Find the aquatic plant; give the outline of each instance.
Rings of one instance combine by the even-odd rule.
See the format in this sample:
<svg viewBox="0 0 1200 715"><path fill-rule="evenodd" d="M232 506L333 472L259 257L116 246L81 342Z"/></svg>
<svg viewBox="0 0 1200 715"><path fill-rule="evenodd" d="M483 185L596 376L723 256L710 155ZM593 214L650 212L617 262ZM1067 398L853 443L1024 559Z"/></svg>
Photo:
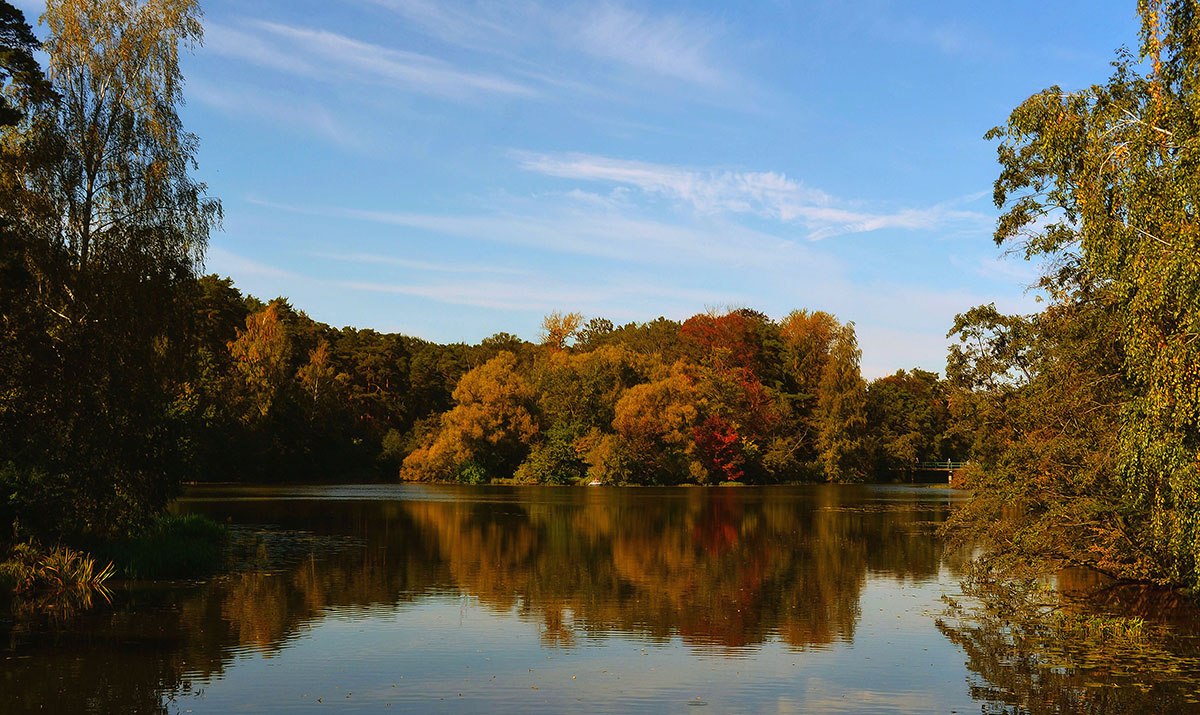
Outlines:
<svg viewBox="0 0 1200 715"><path fill-rule="evenodd" d="M13 547L8 559L0 565L0 588L11 598L15 612L40 612L67 613L90 608L97 594L109 603L112 595L105 584L116 572L111 561L102 567L97 566L101 561L86 553L61 546L45 551L34 543L20 543Z"/></svg>

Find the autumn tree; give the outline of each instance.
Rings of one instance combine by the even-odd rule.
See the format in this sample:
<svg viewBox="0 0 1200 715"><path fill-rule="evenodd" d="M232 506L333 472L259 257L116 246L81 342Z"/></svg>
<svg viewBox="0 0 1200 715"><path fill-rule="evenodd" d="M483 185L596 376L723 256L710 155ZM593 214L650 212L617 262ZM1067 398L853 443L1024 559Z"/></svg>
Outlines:
<svg viewBox="0 0 1200 715"><path fill-rule="evenodd" d="M675 365L668 376L655 381L634 386L624 393L615 408L613 427L623 445L611 444L603 445L600 451L603 459L612 459L614 453L623 454L636 465L625 476L644 483L668 484L683 481L701 481L706 476L702 466L694 457L695 450L692 434L698 416L693 385L680 365Z"/></svg>
<svg viewBox="0 0 1200 715"><path fill-rule="evenodd" d="M202 258L208 235L220 212L219 203L205 196L205 186L188 176L195 165L196 138L183 130L176 108L183 102L183 78L179 65L180 48L193 49L202 39L201 11L197 0L50 0L43 19L50 33L46 45L49 75L61 97L60 130L65 146L63 161L47 185L63 200L64 239L81 270L109 255L145 254L163 264L194 265Z"/></svg>
<svg viewBox="0 0 1200 715"><path fill-rule="evenodd" d="M779 330L786 349L784 356L785 372L791 376L797 388L805 399L814 401L821 375L833 344L842 326L835 317L822 311L808 311L800 310L789 313L779 324Z"/></svg>
<svg viewBox="0 0 1200 715"><path fill-rule="evenodd" d="M30 80L32 68L9 51L1 61L13 86L24 83L30 88L6 92L7 107L20 113L20 120L3 130L4 172L0 212L23 233L23 263L31 280L22 293L32 312L45 317L26 345L31 352L40 341L51 346L36 377L30 375L25 387L35 396L22 417L38 423L38 440L4 450L24 463L10 471L7 487L17 501L36 496L38 517L21 519L23 527L49 535L114 535L135 527L170 499L179 480L184 426L171 407L186 361L188 299L209 233L221 210L192 177L196 140L182 129L176 109L183 99L178 51L196 45L202 32L195 0L50 0L45 13L48 88ZM8 33L28 47L28 36ZM6 9L0 19L13 20Z"/></svg>
<svg viewBox="0 0 1200 715"><path fill-rule="evenodd" d="M745 440L739 432L737 424L719 415L715 414L709 416L692 430L692 438L698 460L707 472L707 481L711 482L740 480L745 476L747 457L744 447Z"/></svg>
<svg viewBox="0 0 1200 715"><path fill-rule="evenodd" d="M680 328L680 338L690 350L692 359L698 362L707 362L722 368L742 368L755 371L759 362L759 350L750 327L750 322L737 311L723 314L698 314L685 321Z"/></svg>
<svg viewBox="0 0 1200 715"><path fill-rule="evenodd" d="M1105 304L1084 300L1052 305L1043 313L1028 317L1006 316L985 305L956 318L955 330L961 342L953 347L947 373L957 418L974 436L965 485L973 491L973 500L953 514L948 524L958 537L974 545L986 545L985 563L1004 573L1026 574L1057 563L1084 566L1119 575L1136 548L1129 538L1127 500L1116 470L1121 406L1126 399L1115 322Z"/></svg>
<svg viewBox="0 0 1200 715"><path fill-rule="evenodd" d="M290 364L292 349L282 324L277 303L272 303L260 312L247 316L245 328L229 346L238 380L238 388L245 401L244 419L251 422L264 418L269 415L274 405L279 402L290 378Z"/></svg>
<svg viewBox="0 0 1200 715"><path fill-rule="evenodd" d="M520 476L525 481L565 483L582 479L588 468L586 456L612 427L617 402L629 388L646 380L649 370L646 359L620 344L605 344L593 350L579 353L551 352L538 362L534 372L534 385L537 391L540 412L545 429L542 438L534 446L527 464L522 467Z"/></svg>
<svg viewBox="0 0 1200 715"><path fill-rule="evenodd" d="M866 389L859 370L860 353L852 323L847 323L835 333L829 358L823 367L819 386L816 419L819 426L818 447L827 478L832 481L859 481L866 477L863 467L864 447L863 441L866 425Z"/></svg>
<svg viewBox="0 0 1200 715"><path fill-rule="evenodd" d="M832 315L819 311L798 310L790 313L778 322L776 328L781 348L775 354L777 380L776 389L779 428L764 447L763 462L768 471L782 479L811 481L825 479L825 472L818 459L818 439L821 429L817 419L818 389L835 337L842 326Z"/></svg>
<svg viewBox="0 0 1200 715"><path fill-rule="evenodd" d="M346 377L338 372L333 364L329 343L323 340L309 352L308 360L297 372L296 378L313 414L324 413L336 408L339 401L338 397Z"/></svg>
<svg viewBox="0 0 1200 715"><path fill-rule="evenodd" d="M1026 386L1005 407L1018 437L1039 437L1039 451L1056 455L1045 462L1021 439L1003 447L980 482L998 493L977 492L976 517L1000 514L995 498L1008 498L1014 520L992 519L987 533L997 551L1016 561L1080 562L1122 577L1193 586L1200 585L1200 409L1200 329L1200 174L1193 146L1200 137L1200 24L1192 2L1143 0L1137 4L1142 20L1140 52L1120 54L1108 82L1073 92L1053 87L1031 96L987 136L997 141L1001 173L995 184L995 202L1002 210L994 239L1044 261L1049 267L1040 284L1049 298L1049 309L1029 322L1032 366Z"/></svg>
<svg viewBox="0 0 1200 715"><path fill-rule="evenodd" d="M583 322L582 314L575 312L563 314L555 310L546 316L543 320L540 338L543 344L554 350L563 350L567 344L578 332Z"/></svg>
<svg viewBox="0 0 1200 715"><path fill-rule="evenodd" d="M528 382L516 372L516 356L504 351L483 365L464 375L453 393L455 407L442 416L440 426L430 441L404 460L401 477L411 479L460 479L466 481L486 481L493 477L510 477L524 458L538 430L535 414L534 393Z"/></svg>

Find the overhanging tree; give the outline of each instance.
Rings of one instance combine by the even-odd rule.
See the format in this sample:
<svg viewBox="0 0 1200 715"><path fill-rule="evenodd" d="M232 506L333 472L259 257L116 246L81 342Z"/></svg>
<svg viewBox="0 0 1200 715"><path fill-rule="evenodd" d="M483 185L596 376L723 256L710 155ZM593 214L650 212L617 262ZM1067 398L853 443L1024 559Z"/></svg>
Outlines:
<svg viewBox="0 0 1200 715"><path fill-rule="evenodd" d="M1019 417L1014 440L996 461L1009 476L1004 483L984 481L981 486L1004 487L1026 517L992 533L1026 534L1024 543L1001 537L999 546L1095 565L1122 577L1200 586L1200 234L1200 21L1190 0L1138 2L1142 23L1140 52L1120 54L1109 82L1071 93L1054 86L1029 98L987 137L1000 140L1001 174L995 185L996 204L1004 210L995 233L997 244L1019 244L1027 256L1044 258L1050 267L1042 282L1051 307L1033 322L1033 374L1015 403ZM1036 537L1055 523L1063 549ZM1054 486L1039 493L1030 487L1041 479ZM1042 444L1036 454L1028 451L1031 434ZM1052 463L1038 456L1055 453Z"/></svg>

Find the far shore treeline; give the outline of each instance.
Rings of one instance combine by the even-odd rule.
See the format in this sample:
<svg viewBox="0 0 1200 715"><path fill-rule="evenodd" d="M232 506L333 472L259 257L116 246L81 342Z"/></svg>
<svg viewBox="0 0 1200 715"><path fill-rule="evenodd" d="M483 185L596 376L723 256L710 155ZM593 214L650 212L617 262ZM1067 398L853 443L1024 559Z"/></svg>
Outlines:
<svg viewBox="0 0 1200 715"><path fill-rule="evenodd" d="M1192 0L1140 1L1140 51L1120 53L1107 82L1078 90L1048 89L1033 95L987 136L998 145L996 243L1040 262L1043 311L1029 316L1004 315L988 304L957 317L945 377L915 369L868 382L861 377L852 317L802 310L772 318L745 307L618 326L603 318L552 312L534 343L501 332L474 345L430 343L413 337L323 325L280 298L264 303L203 268L209 233L219 228L222 207L193 176L198 139L184 130L176 110L183 99L179 52L199 46L203 31L198 0L48 0L43 18L47 40L40 45L19 9L0 0L0 542L20 568L0 564L0 588L63 572L42 558L55 545L95 548L140 535L181 534L161 516L186 481L410 480L550 484L763 484L820 481L907 480L918 461L968 461L962 481L974 496L950 518L948 534L970 542L1001 576L1037 574L1054 565L1084 566L1127 580L1200 588L1200 17Z"/></svg>
<svg viewBox="0 0 1200 715"><path fill-rule="evenodd" d="M914 461L962 459L970 444L951 412L950 388L934 374L916 369L867 383L860 377L853 326L822 312L796 311L778 321L748 309L697 314L682 323L665 319L616 327L606 319L551 313L536 345L502 332L473 345L441 345L407 336L322 325L278 298L267 304L240 294L229 280L207 275L196 283L191 314L196 336L187 380L180 384L174 407L187 439L189 479L262 482L358 478L485 482L497 480L547 484L697 484L910 479Z"/></svg>

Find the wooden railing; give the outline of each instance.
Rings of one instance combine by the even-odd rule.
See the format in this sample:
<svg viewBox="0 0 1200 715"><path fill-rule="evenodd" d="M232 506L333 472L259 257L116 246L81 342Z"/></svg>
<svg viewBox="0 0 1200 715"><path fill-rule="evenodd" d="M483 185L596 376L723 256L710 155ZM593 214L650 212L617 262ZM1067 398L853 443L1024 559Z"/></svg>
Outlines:
<svg viewBox="0 0 1200 715"><path fill-rule="evenodd" d="M910 468L914 470L931 471L937 470L954 471L964 468L967 462L947 460L945 461L925 461L917 462Z"/></svg>

